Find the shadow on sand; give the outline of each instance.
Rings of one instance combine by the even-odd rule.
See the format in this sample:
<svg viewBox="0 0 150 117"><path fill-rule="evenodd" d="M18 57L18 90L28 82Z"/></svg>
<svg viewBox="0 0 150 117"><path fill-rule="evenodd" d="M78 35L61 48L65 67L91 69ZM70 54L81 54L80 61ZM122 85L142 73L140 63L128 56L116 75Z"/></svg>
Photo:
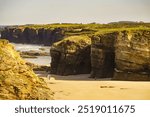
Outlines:
<svg viewBox="0 0 150 117"><path fill-rule="evenodd" d="M113 80L110 78L90 78L90 74L84 74L72 75L64 76L51 74L47 74L49 73L45 71L33 71L40 77L44 77L50 79L58 80L62 80L77 81L109 81L113 82L111 81L117 82L118 81L119 82L121 80ZM122 81L125 82L150 82L150 81Z"/></svg>

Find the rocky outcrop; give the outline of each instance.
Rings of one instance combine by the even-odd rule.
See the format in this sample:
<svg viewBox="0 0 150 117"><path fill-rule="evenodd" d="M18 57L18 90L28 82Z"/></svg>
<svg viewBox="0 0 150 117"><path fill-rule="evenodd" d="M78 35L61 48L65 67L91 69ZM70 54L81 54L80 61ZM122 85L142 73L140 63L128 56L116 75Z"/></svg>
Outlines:
<svg viewBox="0 0 150 117"><path fill-rule="evenodd" d="M116 66L114 78L112 79L121 80L150 80L150 31L146 30L135 30L131 31L121 31L119 34L115 44L115 62Z"/></svg>
<svg viewBox="0 0 150 117"><path fill-rule="evenodd" d="M114 32L112 33L108 33L97 35L92 37L91 56L91 64L92 68L91 77L108 78L113 77L114 70L115 64L115 56L114 45L117 34L118 33Z"/></svg>
<svg viewBox="0 0 150 117"><path fill-rule="evenodd" d="M28 51L24 51L20 52L21 57L23 55L34 56L32 57L39 56L47 56L51 55L47 52L37 51L32 50ZM18 50L18 52L19 52L19 51Z"/></svg>
<svg viewBox="0 0 150 117"><path fill-rule="evenodd" d="M1 38L4 38L10 41L10 42L19 43L36 44L41 44L48 45L48 46L53 44L53 43L61 40L62 38L63 40L64 34L64 30L62 28L46 29L42 28L38 29L31 28L25 27L27 28L5 28L1 33Z"/></svg>
<svg viewBox="0 0 150 117"><path fill-rule="evenodd" d="M55 74L62 75L82 74L86 73L90 73L91 69L90 55L90 51L91 41L89 37L85 36L71 36L61 41L56 43L52 46L50 51L51 57L51 72Z"/></svg>
<svg viewBox="0 0 150 117"><path fill-rule="evenodd" d="M47 72L51 70L51 67L50 66L42 65L38 65L33 63L27 62L26 61L26 65L30 67L32 69L34 70L32 71L46 71Z"/></svg>
<svg viewBox="0 0 150 117"><path fill-rule="evenodd" d="M142 30L124 30L107 32L99 34L96 35L92 37L91 56L91 60L92 68L91 77L107 78L110 77L114 79L115 80L150 80L150 31L141 29Z"/></svg>
<svg viewBox="0 0 150 117"><path fill-rule="evenodd" d="M52 44L61 40L62 40L65 35L64 29L60 28L54 28L53 30L51 29L46 29L42 28L38 30L38 37L40 41L41 44L48 45L52 45Z"/></svg>
<svg viewBox="0 0 150 117"><path fill-rule="evenodd" d="M55 74L63 75L76 74L85 73L89 73L90 71L90 64L92 69L91 72L91 77L104 78L111 78L115 80L140 80L145 81L150 80L150 30L138 29L122 29L118 30L112 30L104 32L98 33L92 37L91 46L91 54L89 50L90 46L90 43L81 36L74 36L67 38L62 41L57 43L52 46L51 51L52 60L51 65L51 72ZM89 61L91 58L91 64Z"/></svg>
<svg viewBox="0 0 150 117"><path fill-rule="evenodd" d="M14 47L5 40L0 40L0 99L20 99L22 100L31 99L35 100L40 99L44 100L48 99L52 99L52 91L49 89L44 81L36 76L32 70L26 64L24 60L20 58L19 54L14 50Z"/></svg>

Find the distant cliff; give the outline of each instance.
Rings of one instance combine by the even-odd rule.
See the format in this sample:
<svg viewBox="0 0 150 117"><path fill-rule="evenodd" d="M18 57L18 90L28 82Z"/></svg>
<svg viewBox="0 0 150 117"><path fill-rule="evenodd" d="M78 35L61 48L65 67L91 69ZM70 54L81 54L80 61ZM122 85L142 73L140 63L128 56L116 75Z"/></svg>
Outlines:
<svg viewBox="0 0 150 117"><path fill-rule="evenodd" d="M11 42L19 43L36 44L52 45L54 43L60 41L65 38L71 36L81 36L86 35L91 36L97 32L101 30L113 29L122 28L129 28L150 27L150 23L142 23L122 22L124 23L118 22L119 23L101 24L92 23L90 24L71 24L67 23L57 24L37 25L36 24L30 25L11 26L4 26L1 32L1 38L4 38L10 41Z"/></svg>
<svg viewBox="0 0 150 117"><path fill-rule="evenodd" d="M24 100L29 99L33 100L42 99L42 100L51 99L53 98L52 93L52 91L48 88L46 84L42 79L38 78L31 68L28 67L25 62L20 56L14 49L14 47L10 44L9 44L7 40L0 40L0 99L11 99Z"/></svg>
<svg viewBox="0 0 150 117"><path fill-rule="evenodd" d="M95 24L81 25L83 24L53 24L51 25L33 25L27 26L29 25L19 26L13 26L5 27L1 32L1 38L4 38L10 41L11 42L18 43L35 44L43 44L47 46L51 46L54 43L62 40L67 37L71 36L84 35L90 35L94 34L97 30L98 29L92 29L98 26Z"/></svg>
<svg viewBox="0 0 150 117"><path fill-rule="evenodd" d="M20 28L13 28L9 27L11 28L6 28L2 31L1 32L1 38L4 38L10 41L10 42L19 43L34 44L38 44L51 45L55 42L59 41L64 38L64 33L63 29L59 28L51 29L45 29L43 28L39 29L29 28L27 27L22 29Z"/></svg>

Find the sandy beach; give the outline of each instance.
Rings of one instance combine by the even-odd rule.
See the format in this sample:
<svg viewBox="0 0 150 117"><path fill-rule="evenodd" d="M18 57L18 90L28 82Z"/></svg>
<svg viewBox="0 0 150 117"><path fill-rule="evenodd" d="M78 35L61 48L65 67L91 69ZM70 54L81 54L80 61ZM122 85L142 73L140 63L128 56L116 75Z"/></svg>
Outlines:
<svg viewBox="0 0 150 117"><path fill-rule="evenodd" d="M46 73L44 72L37 72L37 76L38 75L43 78L54 93L54 99L57 100L149 100L150 98L150 82L134 81L112 81L109 79L93 79L89 78L90 74L78 75L61 76L55 75L51 75L50 78L48 78Z"/></svg>

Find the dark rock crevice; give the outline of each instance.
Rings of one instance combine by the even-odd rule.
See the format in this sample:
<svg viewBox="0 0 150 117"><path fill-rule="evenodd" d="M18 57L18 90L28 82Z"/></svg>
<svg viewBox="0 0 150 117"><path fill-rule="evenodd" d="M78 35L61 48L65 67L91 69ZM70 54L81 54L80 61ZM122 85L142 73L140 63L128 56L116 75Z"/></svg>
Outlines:
<svg viewBox="0 0 150 117"><path fill-rule="evenodd" d="M108 78L109 78L113 77L115 65L115 53L114 44L117 37L117 33L110 33L106 34L97 36L93 36L92 39L91 57L92 68L91 77Z"/></svg>
<svg viewBox="0 0 150 117"><path fill-rule="evenodd" d="M55 43L52 47L51 51L52 61L51 65L52 69L52 73L62 75L78 74L83 73L89 73L91 69L91 77L104 78L111 78L114 80L141 80L146 81L150 80L150 31L144 30L119 30L121 31L116 31L106 32L95 35L91 37L91 43L83 47L85 48L79 49L83 46L82 45L80 41L76 42L73 42L77 39L76 38L64 40L55 45Z"/></svg>
<svg viewBox="0 0 150 117"><path fill-rule="evenodd" d="M120 32L116 41L115 46L115 51L116 55L115 57L116 69L122 72L119 72L115 71L115 75L114 75L113 79L118 80L141 80L145 81L150 80L150 67L149 69L150 61L150 53L149 55L150 50L149 46L150 35L150 31L144 30L134 30L132 31L124 31Z"/></svg>
<svg viewBox="0 0 150 117"><path fill-rule="evenodd" d="M125 31L111 32L105 33L97 35L92 37L91 59L92 67L91 77L106 78L110 77L115 80L141 80L145 81L150 80L150 42L149 44L150 38L150 31L142 30L131 30L133 31L123 30Z"/></svg>

